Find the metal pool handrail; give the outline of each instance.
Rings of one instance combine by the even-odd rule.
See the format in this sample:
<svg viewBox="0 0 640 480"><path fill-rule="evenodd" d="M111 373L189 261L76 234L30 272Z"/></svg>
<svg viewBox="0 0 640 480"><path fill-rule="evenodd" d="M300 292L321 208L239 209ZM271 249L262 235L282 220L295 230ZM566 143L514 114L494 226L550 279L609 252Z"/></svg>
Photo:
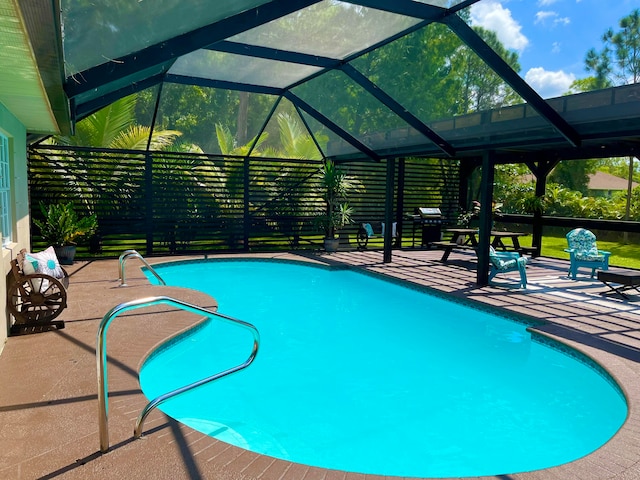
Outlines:
<svg viewBox="0 0 640 480"><path fill-rule="evenodd" d="M250 330L253 336L253 345L251 353L245 361L237 366L174 390L158 397L147 404L136 421L133 437L137 438L141 436L144 420L151 411L165 401L183 393L248 367L254 360L258 351L260 339L258 330L252 324L197 306L172 298L164 296L143 298L120 304L109 311L103 318L98 329L96 350L99 418L100 449L104 454L109 448L108 419L108 400L106 336L107 330L112 320L121 313L140 308L162 304L170 305L195 314L202 314L210 318L215 317L224 321Z"/></svg>
<svg viewBox="0 0 640 480"><path fill-rule="evenodd" d="M149 270L158 280L162 285L166 286L166 283L152 267L136 250L126 250L119 256L119 271L120 287L127 286L125 279L125 264L128 259L132 257L139 258L143 263Z"/></svg>

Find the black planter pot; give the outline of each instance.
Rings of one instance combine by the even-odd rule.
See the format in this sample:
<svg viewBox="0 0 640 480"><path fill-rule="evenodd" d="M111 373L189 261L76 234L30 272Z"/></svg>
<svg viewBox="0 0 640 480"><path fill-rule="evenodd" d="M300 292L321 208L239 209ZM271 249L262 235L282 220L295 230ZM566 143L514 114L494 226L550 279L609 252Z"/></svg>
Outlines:
<svg viewBox="0 0 640 480"><path fill-rule="evenodd" d="M340 240L339 238L325 238L324 241L324 245L325 251L330 252L334 252L338 251L339 244Z"/></svg>
<svg viewBox="0 0 640 480"><path fill-rule="evenodd" d="M60 246L54 247L55 252L59 262L62 265L72 265L73 263L76 252L76 245L67 245L65 246Z"/></svg>

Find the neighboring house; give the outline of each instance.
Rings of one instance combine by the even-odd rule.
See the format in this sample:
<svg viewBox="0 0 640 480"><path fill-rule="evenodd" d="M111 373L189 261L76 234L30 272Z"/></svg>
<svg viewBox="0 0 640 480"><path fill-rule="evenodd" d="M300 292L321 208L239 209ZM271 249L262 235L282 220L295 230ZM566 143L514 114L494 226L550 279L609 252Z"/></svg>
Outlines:
<svg viewBox="0 0 640 480"><path fill-rule="evenodd" d="M593 174L589 174L588 193L590 196L597 197L605 197L610 198L614 192L621 191L627 191L628 187L628 179L623 178L599 171ZM632 189L637 187L638 183L632 181Z"/></svg>
<svg viewBox="0 0 640 480"><path fill-rule="evenodd" d="M10 262L22 248L30 249L29 202L27 176L27 138L28 134L45 135L69 130L68 112L65 108L59 65L51 54L59 49L57 44L46 40L51 33L47 28L38 28L38 23L44 18L53 18L52 7L44 4L36 7L31 11L38 19L25 15L17 9L18 2L0 0L0 28L2 32L0 36L0 95L0 235L1 243L0 270L5 280L10 273ZM5 345L10 318L6 308L6 281L0 281L0 338L0 352Z"/></svg>
<svg viewBox="0 0 640 480"><path fill-rule="evenodd" d="M588 175L589 179L587 190L588 195L594 197L605 197L610 198L614 192L621 191L627 191L628 187L628 180L624 178L619 177L599 171ZM530 183L535 181L534 176L530 174L521 176L519 180L523 183ZM632 182L632 189L637 187L639 184L635 182Z"/></svg>

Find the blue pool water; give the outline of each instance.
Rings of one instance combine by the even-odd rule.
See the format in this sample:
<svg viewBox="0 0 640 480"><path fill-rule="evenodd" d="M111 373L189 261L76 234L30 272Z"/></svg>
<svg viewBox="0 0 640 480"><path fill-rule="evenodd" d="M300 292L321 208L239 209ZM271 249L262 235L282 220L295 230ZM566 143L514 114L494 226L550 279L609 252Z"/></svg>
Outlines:
<svg viewBox="0 0 640 480"><path fill-rule="evenodd" d="M626 417L627 405L620 391L607 374L578 355L534 340L523 324L351 270L333 270L285 262L236 260L189 262L159 266L156 270L170 284L203 290L219 300L219 312L254 324L260 331L262 346L250 368L162 404L162 411L195 429L254 452L309 465L355 472L408 477L441 477L495 475L540 469L572 461L597 449L619 429ZM139 376L144 393L150 398L245 361L253 341L245 330L214 321L150 356Z"/></svg>

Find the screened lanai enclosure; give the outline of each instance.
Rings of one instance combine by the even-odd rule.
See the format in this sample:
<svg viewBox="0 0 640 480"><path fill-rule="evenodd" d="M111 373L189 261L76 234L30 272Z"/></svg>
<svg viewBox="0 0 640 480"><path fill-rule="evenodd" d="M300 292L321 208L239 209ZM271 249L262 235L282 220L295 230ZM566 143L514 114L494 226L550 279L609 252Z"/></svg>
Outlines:
<svg viewBox="0 0 640 480"><path fill-rule="evenodd" d="M544 100L523 78L517 60L491 31L472 25L470 7L485 0L373 0L343 1L329 0L105 2L60 1L62 36L45 25L49 12L33 3L24 6L26 21L41 41L35 51L44 70L64 69L65 79L43 76L56 115L76 128L52 140L30 135L30 183L33 217L39 202L73 200L78 208L97 214L100 236L91 249L110 252L133 246L149 253L311 247L320 238L314 218L322 207L317 174L326 158L342 166L358 181L350 197L355 222L374 221L397 222L404 241L414 240L415 231L407 216L418 207L441 208L444 224L454 224L458 213L469 202L467 180L478 167L482 172L481 205L491 205L494 165L502 163L526 163L537 180L536 195L544 195L546 177L558 161L636 155L640 146L640 88L633 84ZM540 213L529 218L511 218L531 229L534 245L539 245L545 220ZM490 212L481 213L479 260L488 244ZM105 133L116 122L128 127L111 136ZM480 276L486 277L485 262L479 261ZM391 247L391 237L385 239L387 252Z"/></svg>

